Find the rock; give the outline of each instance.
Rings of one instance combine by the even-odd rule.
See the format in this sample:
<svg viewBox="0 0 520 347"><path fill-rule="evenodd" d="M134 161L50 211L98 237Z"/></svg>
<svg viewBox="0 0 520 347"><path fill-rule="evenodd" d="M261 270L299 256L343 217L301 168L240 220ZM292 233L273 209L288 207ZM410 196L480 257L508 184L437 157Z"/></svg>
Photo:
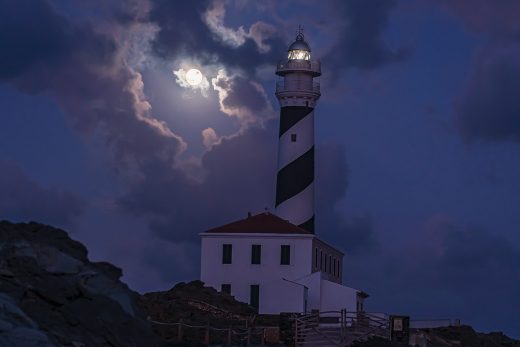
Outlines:
<svg viewBox="0 0 520 347"><path fill-rule="evenodd" d="M139 295L131 290L119 280L122 274L121 270L108 263L93 263L88 260L87 250L81 243L71 240L65 231L37 223L17 224L1 221L0 229L0 346L160 346L160 341L154 334L149 323L137 305Z"/></svg>
<svg viewBox="0 0 520 347"><path fill-rule="evenodd" d="M52 343L46 334L39 329L37 324L18 307L12 298L0 292L0 346L15 346L19 345L28 346L57 346L56 344Z"/></svg>

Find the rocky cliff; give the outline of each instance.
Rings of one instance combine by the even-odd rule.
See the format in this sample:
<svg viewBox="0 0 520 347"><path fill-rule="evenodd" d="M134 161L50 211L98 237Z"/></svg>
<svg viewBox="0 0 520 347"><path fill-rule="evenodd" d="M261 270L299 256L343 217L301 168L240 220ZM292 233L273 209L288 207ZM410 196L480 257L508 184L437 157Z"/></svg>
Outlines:
<svg viewBox="0 0 520 347"><path fill-rule="evenodd" d="M157 338L153 333L148 322L136 304L139 295L131 290L119 280L122 274L121 270L110 264L90 262L87 257L87 250L82 244L71 239L65 231L37 223L17 224L1 221L0 226L0 346L159 346Z"/></svg>

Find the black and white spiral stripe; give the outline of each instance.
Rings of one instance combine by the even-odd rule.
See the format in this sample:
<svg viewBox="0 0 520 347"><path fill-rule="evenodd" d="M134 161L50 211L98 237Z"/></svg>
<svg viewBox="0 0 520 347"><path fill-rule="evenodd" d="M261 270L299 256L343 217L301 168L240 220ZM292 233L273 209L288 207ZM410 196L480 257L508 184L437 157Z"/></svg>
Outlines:
<svg viewBox="0 0 520 347"><path fill-rule="evenodd" d="M279 216L309 231L314 233L314 108L305 106L286 106L281 108L280 119L278 166L276 193L276 211Z"/></svg>

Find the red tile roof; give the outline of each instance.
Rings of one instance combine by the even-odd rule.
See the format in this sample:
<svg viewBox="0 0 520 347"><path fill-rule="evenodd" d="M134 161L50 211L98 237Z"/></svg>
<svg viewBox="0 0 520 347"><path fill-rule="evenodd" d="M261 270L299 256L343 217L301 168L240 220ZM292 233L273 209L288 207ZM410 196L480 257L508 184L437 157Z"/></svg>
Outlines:
<svg viewBox="0 0 520 347"><path fill-rule="evenodd" d="M268 212L264 212L259 214L218 227L205 231L208 233L265 233L288 234L313 234L308 231L293 224L275 215Z"/></svg>

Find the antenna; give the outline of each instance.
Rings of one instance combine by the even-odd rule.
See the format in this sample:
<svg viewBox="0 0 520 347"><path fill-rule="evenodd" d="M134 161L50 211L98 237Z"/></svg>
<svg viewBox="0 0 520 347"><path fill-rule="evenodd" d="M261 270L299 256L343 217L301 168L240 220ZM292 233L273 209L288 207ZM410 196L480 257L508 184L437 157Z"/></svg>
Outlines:
<svg viewBox="0 0 520 347"><path fill-rule="evenodd" d="M296 40L300 41L304 40L304 33L303 35L304 28L300 25L298 25L298 28L296 32L297 36L296 35Z"/></svg>

